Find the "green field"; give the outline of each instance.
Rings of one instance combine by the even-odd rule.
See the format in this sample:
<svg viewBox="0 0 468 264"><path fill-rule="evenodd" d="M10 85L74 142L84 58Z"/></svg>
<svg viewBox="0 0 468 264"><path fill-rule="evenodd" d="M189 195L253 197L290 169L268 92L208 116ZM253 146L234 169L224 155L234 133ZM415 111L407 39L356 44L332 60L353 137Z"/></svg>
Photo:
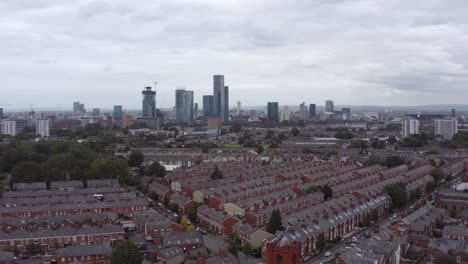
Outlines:
<svg viewBox="0 0 468 264"><path fill-rule="evenodd" d="M226 148L241 148L241 145L237 144L224 144L223 147Z"/></svg>

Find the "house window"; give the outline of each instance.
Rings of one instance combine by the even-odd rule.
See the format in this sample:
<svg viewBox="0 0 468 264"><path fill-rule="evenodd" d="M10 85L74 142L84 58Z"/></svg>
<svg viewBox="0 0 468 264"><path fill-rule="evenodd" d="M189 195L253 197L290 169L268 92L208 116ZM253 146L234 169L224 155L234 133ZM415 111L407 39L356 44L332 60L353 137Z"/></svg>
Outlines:
<svg viewBox="0 0 468 264"><path fill-rule="evenodd" d="M434 259L434 254L431 254L430 257L430 259Z"/></svg>
<svg viewBox="0 0 468 264"><path fill-rule="evenodd" d="M457 256L456 259L457 263L461 262L461 256Z"/></svg>

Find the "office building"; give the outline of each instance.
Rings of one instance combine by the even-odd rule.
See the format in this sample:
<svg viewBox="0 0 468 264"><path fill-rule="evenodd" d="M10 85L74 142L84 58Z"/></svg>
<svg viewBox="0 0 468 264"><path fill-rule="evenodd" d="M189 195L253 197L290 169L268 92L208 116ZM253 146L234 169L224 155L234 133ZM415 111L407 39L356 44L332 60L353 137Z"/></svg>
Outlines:
<svg viewBox="0 0 468 264"><path fill-rule="evenodd" d="M198 117L198 110L199 112L198 107L198 103L194 103L194 119L196 120Z"/></svg>
<svg viewBox="0 0 468 264"><path fill-rule="evenodd" d="M309 107L309 118L315 118L316 116L316 104L310 104Z"/></svg>
<svg viewBox="0 0 468 264"><path fill-rule="evenodd" d="M152 91L152 87L148 86L147 88L146 86L142 92L143 97L142 104L142 114L143 118L155 118L157 117L156 110L156 91Z"/></svg>
<svg viewBox="0 0 468 264"><path fill-rule="evenodd" d="M342 115L342 119L345 120L350 120L351 118L351 112L350 108L342 108L342 112L341 110Z"/></svg>
<svg viewBox="0 0 468 264"><path fill-rule="evenodd" d="M405 118L402 119L402 137L403 139L413 134L419 134L419 120L405 117Z"/></svg>
<svg viewBox="0 0 468 264"><path fill-rule="evenodd" d="M76 117L84 116L86 113L86 111L84 105L79 102L73 102L73 116Z"/></svg>
<svg viewBox="0 0 468 264"><path fill-rule="evenodd" d="M213 78L213 115L216 117L220 117L226 123L229 119L229 87L224 85L224 75L214 75Z"/></svg>
<svg viewBox="0 0 468 264"><path fill-rule="evenodd" d="M267 107L267 117L268 121L273 122L278 122L279 120L279 106L278 102L268 102Z"/></svg>
<svg viewBox="0 0 468 264"><path fill-rule="evenodd" d="M436 135L440 135L446 140L452 140L453 136L458 132L458 123L456 119L438 119L436 120L435 121L435 133Z"/></svg>
<svg viewBox="0 0 468 264"><path fill-rule="evenodd" d="M16 121L14 120L3 120L1 121L2 127L2 134L7 135L14 136L17 134L17 130Z"/></svg>
<svg viewBox="0 0 468 264"><path fill-rule="evenodd" d="M301 105L300 103L299 110L299 120L306 120L307 118L307 108L304 102Z"/></svg>
<svg viewBox="0 0 468 264"><path fill-rule="evenodd" d="M112 115L114 119L122 119L123 117L123 107L120 105L114 105L113 108L113 115Z"/></svg>
<svg viewBox="0 0 468 264"><path fill-rule="evenodd" d="M241 102L239 101L237 101L236 114L238 117L241 113Z"/></svg>
<svg viewBox="0 0 468 264"><path fill-rule="evenodd" d="M325 104L325 112L332 113L334 112L334 102L330 100L327 100Z"/></svg>
<svg viewBox="0 0 468 264"><path fill-rule="evenodd" d="M92 116L95 117L100 117L101 115L100 108L93 108L92 111Z"/></svg>
<svg viewBox="0 0 468 264"><path fill-rule="evenodd" d="M223 121L224 122L228 122L229 120L229 88L228 86L224 86L222 89L221 96L221 118Z"/></svg>
<svg viewBox="0 0 468 264"><path fill-rule="evenodd" d="M281 114L281 120L279 121L289 121L290 119L290 115L289 106L285 105L284 107L283 105L283 110Z"/></svg>
<svg viewBox="0 0 468 264"><path fill-rule="evenodd" d="M222 120L219 118L208 118L207 123L207 128L210 129L219 129L221 128Z"/></svg>
<svg viewBox="0 0 468 264"><path fill-rule="evenodd" d="M131 114L124 114L122 122L122 126L123 128L127 128L131 126L133 117Z"/></svg>
<svg viewBox="0 0 468 264"><path fill-rule="evenodd" d="M175 93L176 97L176 104L175 108L176 116L176 121L190 125L192 123L193 119L193 108L194 104L193 99L193 91L188 91L184 89L177 89Z"/></svg>
<svg viewBox="0 0 468 264"><path fill-rule="evenodd" d="M206 121L208 118L213 116L213 104L214 96L212 95L204 95L203 98L203 117Z"/></svg>
<svg viewBox="0 0 468 264"><path fill-rule="evenodd" d="M3 118L3 108L0 108L0 120L4 119Z"/></svg>
<svg viewBox="0 0 468 264"><path fill-rule="evenodd" d="M43 120L36 120L36 135L41 137L49 137L50 133L50 124L49 120L45 119L41 119Z"/></svg>
<svg viewBox="0 0 468 264"><path fill-rule="evenodd" d="M455 109L451 109L451 115L449 116L453 117L456 117L456 110Z"/></svg>

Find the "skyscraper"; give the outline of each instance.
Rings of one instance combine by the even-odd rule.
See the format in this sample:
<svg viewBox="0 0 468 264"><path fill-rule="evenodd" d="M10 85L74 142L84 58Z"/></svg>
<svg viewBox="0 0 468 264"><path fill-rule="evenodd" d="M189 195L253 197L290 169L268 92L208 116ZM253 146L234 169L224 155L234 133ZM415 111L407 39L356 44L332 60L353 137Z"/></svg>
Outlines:
<svg viewBox="0 0 468 264"><path fill-rule="evenodd" d="M100 117L101 113L100 115L100 108L93 108L92 111L92 116L95 117Z"/></svg>
<svg viewBox="0 0 468 264"><path fill-rule="evenodd" d="M190 125L192 123L193 119L193 109L194 105L193 98L193 91L187 91L184 89L176 89L175 96L176 94L176 104L175 108L176 114L176 120L179 122L185 123Z"/></svg>
<svg viewBox="0 0 468 264"><path fill-rule="evenodd" d="M213 115L216 117L221 117L221 94L222 90L224 87L224 76L222 75L214 75L213 78Z"/></svg>
<svg viewBox="0 0 468 264"><path fill-rule="evenodd" d="M198 116L198 103L194 103L194 110L193 114L194 112L193 116L194 120L196 120Z"/></svg>
<svg viewBox="0 0 468 264"><path fill-rule="evenodd" d="M290 115L289 106L285 105L283 106L283 110L281 114L281 121L289 121L290 119Z"/></svg>
<svg viewBox="0 0 468 264"><path fill-rule="evenodd" d="M50 126L49 120L45 119L43 120L36 120L36 135L37 135L41 137L49 137L49 124Z"/></svg>
<svg viewBox="0 0 468 264"><path fill-rule="evenodd" d="M402 137L403 139L413 134L419 134L419 120L405 117L405 118L402 119Z"/></svg>
<svg viewBox="0 0 468 264"><path fill-rule="evenodd" d="M117 119L122 119L123 117L123 109L122 105L114 105L113 108L113 113L112 117L113 115L114 120Z"/></svg>
<svg viewBox="0 0 468 264"><path fill-rule="evenodd" d="M79 117L85 115L86 113L86 111L84 105L79 102L73 102L73 114L75 117Z"/></svg>
<svg viewBox="0 0 468 264"><path fill-rule="evenodd" d="M436 120L435 121L435 133L436 135L440 135L446 140L452 140L453 136L458 132L458 123L456 119L438 119Z"/></svg>
<svg viewBox="0 0 468 264"><path fill-rule="evenodd" d="M152 87L148 86L142 91L143 96L142 105L142 112L143 118L156 118L156 101L155 99L156 95L156 91L152 91Z"/></svg>
<svg viewBox="0 0 468 264"><path fill-rule="evenodd" d="M309 107L309 118L315 118L316 116L316 105L314 104L310 104Z"/></svg>
<svg viewBox="0 0 468 264"><path fill-rule="evenodd" d="M204 95L203 98L203 116L206 121L208 118L213 116L213 95Z"/></svg>
<svg viewBox="0 0 468 264"><path fill-rule="evenodd" d="M239 101L237 101L236 114L238 117L240 115L241 111L241 102Z"/></svg>
<svg viewBox="0 0 468 264"><path fill-rule="evenodd" d="M216 117L220 117L226 123L229 119L229 87L224 85L224 75L214 75L213 78L213 115Z"/></svg>
<svg viewBox="0 0 468 264"><path fill-rule="evenodd" d="M305 104L304 101L301 105L300 103L299 120L306 120L307 118L307 109Z"/></svg>
<svg viewBox="0 0 468 264"><path fill-rule="evenodd" d="M2 134L14 136L16 136L17 132L17 125L15 120L3 120L1 121L2 127Z"/></svg>
<svg viewBox="0 0 468 264"><path fill-rule="evenodd" d="M221 96L221 118L223 122L228 122L229 120L229 88L228 86L224 86L222 89Z"/></svg>
<svg viewBox="0 0 468 264"><path fill-rule="evenodd" d="M0 120L4 119L3 118L3 108L0 108Z"/></svg>
<svg viewBox="0 0 468 264"><path fill-rule="evenodd" d="M334 112L334 102L331 100L327 100L325 106L325 111L330 113Z"/></svg>
<svg viewBox="0 0 468 264"><path fill-rule="evenodd" d="M279 107L278 102L268 102L267 109L267 115L268 121L273 122L278 122L279 120Z"/></svg>

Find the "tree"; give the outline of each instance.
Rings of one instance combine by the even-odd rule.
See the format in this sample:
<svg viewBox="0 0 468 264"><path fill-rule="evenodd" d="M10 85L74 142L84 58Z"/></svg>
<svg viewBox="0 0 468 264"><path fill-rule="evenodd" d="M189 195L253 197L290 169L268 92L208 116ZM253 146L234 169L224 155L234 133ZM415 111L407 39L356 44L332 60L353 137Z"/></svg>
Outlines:
<svg viewBox="0 0 468 264"><path fill-rule="evenodd" d="M292 135L296 137L297 136L300 134L300 130L298 129L299 128L293 127L291 131Z"/></svg>
<svg viewBox="0 0 468 264"><path fill-rule="evenodd" d="M257 153L260 154L264 152L264 148L261 144L257 144L256 146L257 150Z"/></svg>
<svg viewBox="0 0 468 264"><path fill-rule="evenodd" d="M223 174L222 173L219 169L218 166L215 166L215 167L210 177L213 180L221 179L223 178Z"/></svg>
<svg viewBox="0 0 468 264"><path fill-rule="evenodd" d="M281 213L279 210L280 209L274 209L271 214L269 222L268 221L267 232L274 234L279 230L283 230L282 220Z"/></svg>
<svg viewBox="0 0 468 264"><path fill-rule="evenodd" d="M395 136L390 136L387 141L388 141L389 144L393 144L397 143L397 140Z"/></svg>
<svg viewBox="0 0 468 264"><path fill-rule="evenodd" d="M406 192L406 188L404 183L402 182L396 182L398 183L389 184L384 186L384 191L391 197L393 208L394 208L398 209L402 207L407 203Z"/></svg>
<svg viewBox="0 0 468 264"><path fill-rule="evenodd" d="M112 251L111 258L111 263L114 264L141 264L143 260L143 258L137 247L133 242L129 240L125 240L117 244Z"/></svg>
<svg viewBox="0 0 468 264"><path fill-rule="evenodd" d="M435 264L455 264L457 263L455 258L452 256L445 254L444 255L440 255L436 257L435 262Z"/></svg>
<svg viewBox="0 0 468 264"><path fill-rule="evenodd" d="M428 183L427 181L425 188L425 192L428 193L432 192L435 188L435 187L434 183L429 181Z"/></svg>
<svg viewBox="0 0 468 264"><path fill-rule="evenodd" d="M144 174L148 176L152 176L161 178L165 176L166 171L165 167L160 164L160 163L156 161L144 169Z"/></svg>
<svg viewBox="0 0 468 264"><path fill-rule="evenodd" d="M131 182L128 165L124 160L114 157L103 160L95 160L90 166L86 173L87 179L118 179L120 184L130 184Z"/></svg>
<svg viewBox="0 0 468 264"><path fill-rule="evenodd" d="M41 176L41 167L39 163L30 161L25 161L19 163L15 165L12 171L12 179L11 177L12 182L36 182L41 181L43 180Z"/></svg>
<svg viewBox="0 0 468 264"><path fill-rule="evenodd" d="M435 168L431 170L430 174L434 179L435 186L439 184L441 180L445 179L445 174L442 169L438 168Z"/></svg>
<svg viewBox="0 0 468 264"><path fill-rule="evenodd" d="M139 167L142 163L144 160L144 154L140 151L132 151L130 155L129 156L128 165L131 167Z"/></svg>
<svg viewBox="0 0 468 264"><path fill-rule="evenodd" d="M238 133L242 131L242 127L240 122L233 122L230 129L230 132L234 133Z"/></svg>
<svg viewBox="0 0 468 264"><path fill-rule="evenodd" d="M322 185L321 190L324 195L324 199L327 200L333 196L333 192L332 188L328 185L327 184L323 186Z"/></svg>
<svg viewBox="0 0 468 264"><path fill-rule="evenodd" d="M384 165L389 168L390 168L405 164L405 162L401 157L397 156L389 156L385 158Z"/></svg>
<svg viewBox="0 0 468 264"><path fill-rule="evenodd" d="M378 209L373 209L375 210L372 210L371 216L371 220L373 221L377 221L379 217L379 213Z"/></svg>
<svg viewBox="0 0 468 264"><path fill-rule="evenodd" d="M347 131L338 131L334 136L335 138L340 139L349 139L353 138L353 136L351 132Z"/></svg>
<svg viewBox="0 0 468 264"><path fill-rule="evenodd" d="M234 234L229 235L229 240L228 251L232 254L236 256L238 251L241 250L241 241L239 237L236 233L232 233Z"/></svg>
<svg viewBox="0 0 468 264"><path fill-rule="evenodd" d="M324 235L325 234L320 233L317 238L316 247L319 251L321 251L326 248L327 243L326 239Z"/></svg>

